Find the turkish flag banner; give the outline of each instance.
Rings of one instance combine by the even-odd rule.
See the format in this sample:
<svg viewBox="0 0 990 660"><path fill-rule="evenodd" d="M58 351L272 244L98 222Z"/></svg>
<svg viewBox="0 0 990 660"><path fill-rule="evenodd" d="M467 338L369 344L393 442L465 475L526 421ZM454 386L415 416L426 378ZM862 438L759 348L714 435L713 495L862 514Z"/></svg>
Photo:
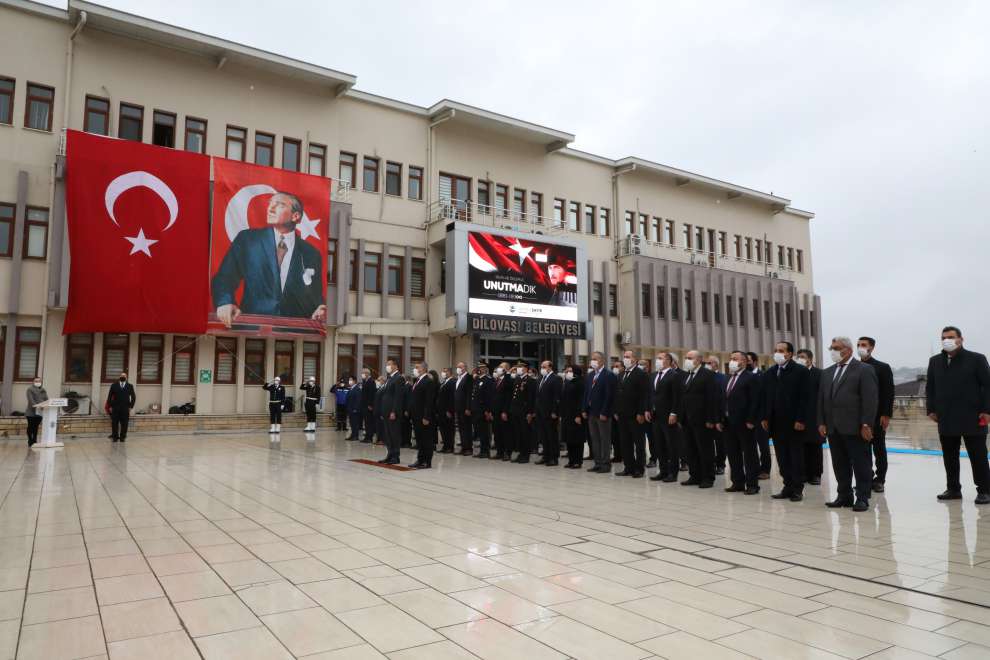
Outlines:
<svg viewBox="0 0 990 660"><path fill-rule="evenodd" d="M206 329L204 310L208 309L209 156L72 131L67 131L66 210L71 261L68 304L63 332L145 332L202 334Z"/></svg>
<svg viewBox="0 0 990 660"><path fill-rule="evenodd" d="M327 314L325 266L327 255L331 183L327 178L223 159L213 158L214 182L210 288L211 304L208 331L213 334L243 333L255 336L318 337L325 335Z"/></svg>

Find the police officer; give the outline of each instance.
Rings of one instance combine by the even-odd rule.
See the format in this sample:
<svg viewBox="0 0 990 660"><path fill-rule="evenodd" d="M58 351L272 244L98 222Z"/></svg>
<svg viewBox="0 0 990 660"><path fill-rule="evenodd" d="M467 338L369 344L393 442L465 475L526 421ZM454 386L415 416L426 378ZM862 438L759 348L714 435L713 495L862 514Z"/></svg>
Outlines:
<svg viewBox="0 0 990 660"><path fill-rule="evenodd" d="M471 411L471 420L474 436L479 442L479 453L474 457L485 459L490 458L491 440L491 428L493 416L494 395L495 385L494 381L488 373L488 365L482 360L477 366L472 386L470 407Z"/></svg>
<svg viewBox="0 0 990 660"><path fill-rule="evenodd" d="M281 380L277 375L273 380L263 385L263 389L267 390L269 393L270 434L275 433L280 433L280 429L282 418L282 409L285 398L285 387L281 385Z"/></svg>
<svg viewBox="0 0 990 660"><path fill-rule="evenodd" d="M310 376L304 383L300 385L300 389L304 392L304 408L306 415L307 422L303 432L316 432L316 409L320 399L321 391L319 386L317 385L315 376Z"/></svg>
<svg viewBox="0 0 990 660"><path fill-rule="evenodd" d="M516 376L514 380L513 396L510 406L510 413L519 454L513 462L522 464L529 463L533 442L533 433L532 424L535 413L537 383L528 374L528 369L526 363L520 361L516 368Z"/></svg>

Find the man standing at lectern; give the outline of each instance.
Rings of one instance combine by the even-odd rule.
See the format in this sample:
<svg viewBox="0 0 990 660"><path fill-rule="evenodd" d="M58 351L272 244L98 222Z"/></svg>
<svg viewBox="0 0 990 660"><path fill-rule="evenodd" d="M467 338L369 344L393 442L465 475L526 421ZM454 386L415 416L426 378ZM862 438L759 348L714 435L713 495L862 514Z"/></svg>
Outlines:
<svg viewBox="0 0 990 660"><path fill-rule="evenodd" d="M42 419L41 415L36 406L49 399L45 389L42 386L42 382L40 377L36 377L33 382L33 385L28 388L26 392L27 400L27 406L25 413L27 424L27 435L29 447L37 442L38 429Z"/></svg>

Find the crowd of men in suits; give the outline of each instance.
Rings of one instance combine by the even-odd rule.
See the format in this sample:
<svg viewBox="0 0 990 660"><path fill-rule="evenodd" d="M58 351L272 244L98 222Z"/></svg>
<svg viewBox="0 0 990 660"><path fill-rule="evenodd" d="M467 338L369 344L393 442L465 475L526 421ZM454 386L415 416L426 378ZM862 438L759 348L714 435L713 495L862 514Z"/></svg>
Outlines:
<svg viewBox="0 0 990 660"><path fill-rule="evenodd" d="M827 507L867 511L871 493L885 491L887 468L886 432L893 414L894 386L891 366L874 358L875 339L863 336L855 343L845 336L833 339L829 347L830 367L817 368L813 352L783 341L776 344L771 368L761 370L756 353L733 351L724 373L719 357L689 350L682 361L673 352L661 351L650 360L629 351L611 365L600 351L589 356L588 365L568 364L560 374L549 360L538 365L499 363L490 374L487 362L481 362L471 371L463 361L438 373L419 362L409 376L402 375L393 359L387 362L386 373L375 380L366 368L347 397L352 439L372 443L376 435L388 450L382 464L399 464L401 448L416 440L418 455L411 468L430 469L434 451L454 454L457 435L460 455L525 464L538 453L537 465L559 466L562 444L568 453L565 468L578 469L590 458L590 473L613 474L612 463L623 463L616 476L642 478L650 467L658 469L652 481L709 489L729 465L725 491L754 495L760 492L760 481L770 479L772 445L784 486L772 498L800 502L806 485L820 485L823 471L823 442L827 440L838 493ZM990 470L986 447L987 423L990 419L990 372L985 355L964 350L961 331L949 326L943 332L943 351L931 359L928 376L928 413L938 424L948 485L939 500L960 499L959 448L964 441L970 456L978 504L990 503Z"/></svg>

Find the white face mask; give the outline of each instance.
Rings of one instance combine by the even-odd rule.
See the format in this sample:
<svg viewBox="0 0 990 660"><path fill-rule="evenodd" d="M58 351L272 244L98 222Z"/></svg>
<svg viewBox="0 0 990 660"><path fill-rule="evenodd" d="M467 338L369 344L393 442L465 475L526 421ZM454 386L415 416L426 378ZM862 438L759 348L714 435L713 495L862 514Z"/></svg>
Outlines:
<svg viewBox="0 0 990 660"><path fill-rule="evenodd" d="M456 367L456 373L459 377L460 376L464 373L464 369L460 367Z"/></svg>
<svg viewBox="0 0 990 660"><path fill-rule="evenodd" d="M734 374L738 372L740 368L740 363L732 359L728 364L729 371Z"/></svg>
<svg viewBox="0 0 990 660"><path fill-rule="evenodd" d="M42 384L41 381L36 381L33 383L35 387L39 387L40 388Z"/></svg>
<svg viewBox="0 0 990 660"><path fill-rule="evenodd" d="M693 360L689 358L684 361L683 365L683 369L688 372L693 372L695 369L695 364Z"/></svg>
<svg viewBox="0 0 990 660"><path fill-rule="evenodd" d="M591 359L590 364L591 369L595 370L599 370L600 365L598 360L592 360Z"/></svg>
<svg viewBox="0 0 990 660"><path fill-rule="evenodd" d="M655 369L658 371L662 370L663 366L663 362L660 358L656 358L655 361L654 366L655 364Z"/></svg>
<svg viewBox="0 0 990 660"><path fill-rule="evenodd" d="M362 379L365 380L369 379L370 378L370 374L369 373L366 373L362 374Z"/></svg>
<svg viewBox="0 0 990 660"><path fill-rule="evenodd" d="M548 369L544 368L543 367L540 371L540 374L545 377L546 376L551 372Z"/></svg>
<svg viewBox="0 0 990 660"><path fill-rule="evenodd" d="M830 358L833 362L833 363L837 364L842 361L842 355L840 351L831 348L830 353Z"/></svg>
<svg viewBox="0 0 990 660"><path fill-rule="evenodd" d="M627 370L632 368L634 364L634 360L631 358L623 358L623 364Z"/></svg>
<svg viewBox="0 0 990 660"><path fill-rule="evenodd" d="M573 380L574 376L573 372L567 371L569 372L565 372L564 376L565 380L569 381Z"/></svg>
<svg viewBox="0 0 990 660"><path fill-rule="evenodd" d="M775 352L773 355L774 362L778 365L783 365L787 360L785 354L780 352Z"/></svg>
<svg viewBox="0 0 990 660"><path fill-rule="evenodd" d="M620 370L618 367L614 367L612 370L615 375L617 376L620 374Z"/></svg>
<svg viewBox="0 0 990 660"><path fill-rule="evenodd" d="M521 377L525 375L525 369L521 368L516 368L515 373L517 377Z"/></svg>
<svg viewBox="0 0 990 660"><path fill-rule="evenodd" d="M859 358L864 360L870 357L870 349L866 347L857 347L857 353Z"/></svg>
<svg viewBox="0 0 990 660"><path fill-rule="evenodd" d="M391 374L393 373L394 369L394 367L393 366L389 364L390 365L386 365L386 373Z"/></svg>
<svg viewBox="0 0 990 660"><path fill-rule="evenodd" d="M711 371L715 371L716 369L712 364L708 363L706 363L705 366L705 368Z"/></svg>
<svg viewBox="0 0 990 660"><path fill-rule="evenodd" d="M945 338L947 339L942 339L941 344L944 351L949 352L955 351L958 347L958 340L954 338Z"/></svg>
<svg viewBox="0 0 990 660"><path fill-rule="evenodd" d="M354 383L356 382L352 380L348 382L349 387L354 387L356 383Z"/></svg>
<svg viewBox="0 0 990 660"><path fill-rule="evenodd" d="M806 358L802 357L798 356L800 357L795 358L795 362L805 367L809 367L808 361Z"/></svg>
<svg viewBox="0 0 990 660"><path fill-rule="evenodd" d="M417 368L412 369L412 373L415 378L419 378L421 374L421 371Z"/></svg>
<svg viewBox="0 0 990 660"><path fill-rule="evenodd" d="M504 374L504 369L501 367L497 367L494 372L495 376L500 377Z"/></svg>

